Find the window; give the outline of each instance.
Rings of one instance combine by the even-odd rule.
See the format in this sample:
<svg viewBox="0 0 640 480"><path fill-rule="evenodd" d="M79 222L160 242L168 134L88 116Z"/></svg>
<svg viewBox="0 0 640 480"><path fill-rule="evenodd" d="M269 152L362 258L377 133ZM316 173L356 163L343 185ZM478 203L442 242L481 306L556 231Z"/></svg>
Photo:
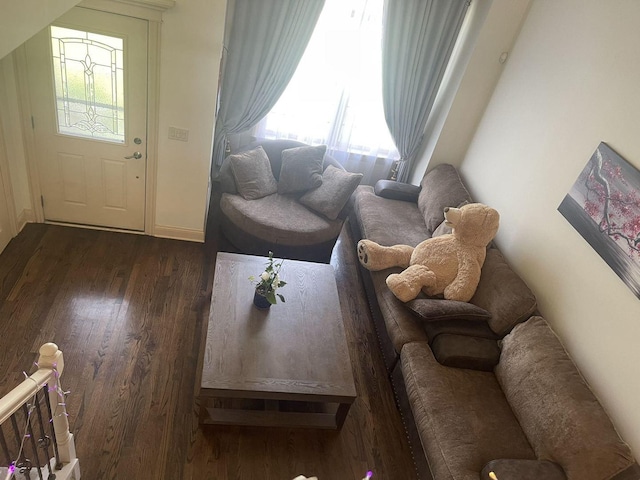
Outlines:
<svg viewBox="0 0 640 480"><path fill-rule="evenodd" d="M306 51L289 85L273 109L256 127L255 136L260 139L288 138L315 145L328 144L328 152L350 170L362 172L370 176L378 171L378 178L385 177L393 161L400 158L385 122L382 103L381 49L383 6L383 0L327 0Z"/></svg>
<svg viewBox="0 0 640 480"><path fill-rule="evenodd" d="M52 26L51 34L58 133L120 143L125 141L124 115L123 66L123 39L99 34Z"/></svg>

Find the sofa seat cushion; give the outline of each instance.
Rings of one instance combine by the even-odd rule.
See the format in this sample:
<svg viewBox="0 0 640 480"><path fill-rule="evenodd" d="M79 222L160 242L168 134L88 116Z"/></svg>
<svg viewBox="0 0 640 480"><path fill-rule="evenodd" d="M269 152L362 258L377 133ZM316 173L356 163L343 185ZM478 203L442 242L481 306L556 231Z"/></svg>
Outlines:
<svg viewBox="0 0 640 480"><path fill-rule="evenodd" d="M353 207L358 221L358 225L364 238L385 246L400 244L415 246L431 236L425 225L424 218L418 209L416 204L399 200L392 200L375 195L373 187L360 185L354 193L354 203Z"/></svg>
<svg viewBox="0 0 640 480"><path fill-rule="evenodd" d="M241 196L223 193L220 205L222 211L231 222L242 230L256 237L265 239L276 244L292 246L300 246L317 244L335 239L339 234L343 223L343 219L331 220L312 212L290 196L274 194L255 200L245 200Z"/></svg>
<svg viewBox="0 0 640 480"><path fill-rule="evenodd" d="M449 367L438 364L426 342L405 344L401 353L401 367L411 407L422 443L434 477L440 480L478 480L483 467L491 460L502 458L535 460L535 456L499 386L493 373Z"/></svg>
<svg viewBox="0 0 640 480"><path fill-rule="evenodd" d="M558 339L542 317L533 317L526 322L515 327L511 333L504 338L500 360L495 369L496 376L524 432L539 458L555 462L563 468L569 480L605 480L632 466L634 461L628 446L621 440L604 410L580 374ZM495 458L511 458L503 455Z"/></svg>
<svg viewBox="0 0 640 480"><path fill-rule="evenodd" d="M428 336L422 325L422 322L401 301L396 298L386 284L386 278L389 274L400 272L401 268L395 268L374 272L370 272L378 305L385 324L386 331L398 356L406 343L420 341L428 341Z"/></svg>

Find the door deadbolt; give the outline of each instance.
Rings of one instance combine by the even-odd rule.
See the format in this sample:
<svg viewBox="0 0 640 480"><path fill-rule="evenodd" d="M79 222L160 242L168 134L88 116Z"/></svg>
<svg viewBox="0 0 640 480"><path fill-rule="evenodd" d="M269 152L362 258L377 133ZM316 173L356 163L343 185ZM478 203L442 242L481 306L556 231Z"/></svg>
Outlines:
<svg viewBox="0 0 640 480"><path fill-rule="evenodd" d="M142 141L139 137L135 137L137 138L133 138L135 139L133 140L136 145L140 145L142 142Z"/></svg>

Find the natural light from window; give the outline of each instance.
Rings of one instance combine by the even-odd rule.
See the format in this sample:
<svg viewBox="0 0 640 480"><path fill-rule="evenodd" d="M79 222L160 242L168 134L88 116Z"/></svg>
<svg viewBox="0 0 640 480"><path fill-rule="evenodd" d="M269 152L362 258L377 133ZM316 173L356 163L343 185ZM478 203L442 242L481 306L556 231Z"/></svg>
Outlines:
<svg viewBox="0 0 640 480"><path fill-rule="evenodd" d="M263 139L288 138L311 144L327 144L329 153L337 157L341 151L348 156L354 155L397 159L399 156L385 122L382 103L381 51L383 0L327 0L305 53L290 83L273 110L257 125L255 136Z"/></svg>

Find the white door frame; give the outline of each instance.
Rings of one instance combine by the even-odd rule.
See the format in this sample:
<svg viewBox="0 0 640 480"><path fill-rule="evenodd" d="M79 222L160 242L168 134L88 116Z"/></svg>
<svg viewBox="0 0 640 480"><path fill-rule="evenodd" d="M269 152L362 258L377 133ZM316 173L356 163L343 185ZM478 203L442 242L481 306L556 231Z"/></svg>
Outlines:
<svg viewBox="0 0 640 480"><path fill-rule="evenodd" d="M10 173L6 147L2 122L0 118L0 185L1 189L4 193L4 199L8 212L9 224L9 228L12 238L16 236L18 232L18 228L17 221L15 204Z"/></svg>
<svg viewBox="0 0 640 480"><path fill-rule="evenodd" d="M148 70L147 93L147 149L144 234L154 235L157 179L157 159L159 100L160 27L162 18L162 12L174 4L173 0L154 0L153 5L151 0L128 0L126 4L111 0L85 0L77 6L111 13L129 16L148 21L148 50L147 54ZM33 209L36 221L40 223L45 223L41 190L36 163L35 151L36 153L35 138L32 123L32 112L28 90L26 49L22 44L15 52L18 93L24 136L26 158ZM120 230L106 227L89 227L106 230ZM128 230L121 230L130 233L135 233Z"/></svg>

